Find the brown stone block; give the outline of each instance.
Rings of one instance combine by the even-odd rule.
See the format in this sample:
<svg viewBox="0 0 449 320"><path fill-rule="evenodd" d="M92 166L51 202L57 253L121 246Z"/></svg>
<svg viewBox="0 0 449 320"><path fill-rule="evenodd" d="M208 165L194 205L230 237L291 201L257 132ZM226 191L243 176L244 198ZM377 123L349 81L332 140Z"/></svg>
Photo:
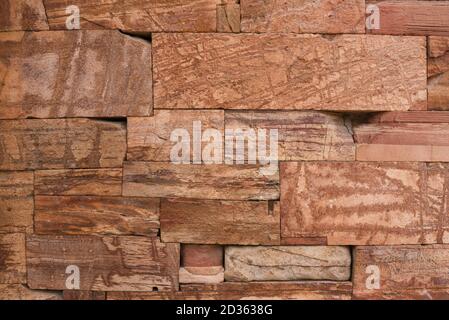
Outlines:
<svg viewBox="0 0 449 320"><path fill-rule="evenodd" d="M41 30L48 30L49 28L47 21L43 0L2 0L0 3L0 12L3 12L0 16L0 31L11 31L32 30L36 31Z"/></svg>
<svg viewBox="0 0 449 320"><path fill-rule="evenodd" d="M0 119L37 118L149 116L152 111L152 78L151 45L143 40L125 35L117 31L71 31L27 32L0 33L0 75L3 80L0 90Z"/></svg>
<svg viewBox="0 0 449 320"><path fill-rule="evenodd" d="M26 283L26 278L27 270L25 254L25 235L22 233L12 233L8 234L0 234L0 284L17 284Z"/></svg>
<svg viewBox="0 0 449 320"><path fill-rule="evenodd" d="M426 63L426 42L424 37L406 37L351 35L339 35L333 36L286 34L227 34L159 33L153 35L154 91L155 107L161 109L254 109L299 110L303 109L350 111L402 111L414 108L421 109L426 107L427 68Z"/></svg>

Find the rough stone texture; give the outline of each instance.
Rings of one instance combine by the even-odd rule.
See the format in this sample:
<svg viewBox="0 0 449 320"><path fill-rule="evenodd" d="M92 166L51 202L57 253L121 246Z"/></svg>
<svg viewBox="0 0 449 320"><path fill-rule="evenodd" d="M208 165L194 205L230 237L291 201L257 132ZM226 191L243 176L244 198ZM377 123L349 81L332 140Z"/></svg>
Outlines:
<svg viewBox="0 0 449 320"><path fill-rule="evenodd" d="M181 265L185 267L204 267L223 266L223 247L219 245L206 245L186 244L181 245Z"/></svg>
<svg viewBox="0 0 449 320"><path fill-rule="evenodd" d="M64 290L63 293L63 299L66 300L106 300L106 293L104 292L91 291L71 290Z"/></svg>
<svg viewBox="0 0 449 320"><path fill-rule="evenodd" d="M367 6L373 4L378 7L380 20L379 29L367 29L366 33L397 35L441 35L439 36L449 35L449 1L416 1L410 0L378 1L366 0Z"/></svg>
<svg viewBox="0 0 449 320"><path fill-rule="evenodd" d="M240 32L241 16L240 5L233 3L229 3L225 4L217 5L217 32Z"/></svg>
<svg viewBox="0 0 449 320"><path fill-rule="evenodd" d="M426 108L426 42L424 37L405 37L350 35L338 35L334 37L315 35L271 34L179 34L153 34L154 80L154 99L156 108L167 109L193 108L248 109L308 109L381 111L419 109Z"/></svg>
<svg viewBox="0 0 449 320"><path fill-rule="evenodd" d="M198 243L205 244L245 244L249 245L266 244L279 244L279 237L280 219L278 205L265 201L225 201L203 200L161 199L161 239L165 242Z"/></svg>
<svg viewBox="0 0 449 320"><path fill-rule="evenodd" d="M24 285L20 284L0 284L0 300L61 300L62 296L61 292L44 290L32 290Z"/></svg>
<svg viewBox="0 0 449 320"><path fill-rule="evenodd" d="M181 267L179 271L179 282L184 284L193 283L208 283L208 284L224 282L224 268L221 266L216 266L214 267Z"/></svg>
<svg viewBox="0 0 449 320"><path fill-rule="evenodd" d="M34 119L0 121L0 170L52 169L77 168L120 167L125 157L126 147L126 127L125 123L82 119L52 119L48 120Z"/></svg>
<svg viewBox="0 0 449 320"><path fill-rule="evenodd" d="M449 284L449 245L432 245L430 246L391 246L369 247L357 247L354 254L354 294L356 298L384 298L384 296L395 295L401 298L447 298L448 296ZM370 278L372 271L367 266L375 266L379 269L380 283L379 289L370 289Z"/></svg>
<svg viewBox="0 0 449 320"><path fill-rule="evenodd" d="M0 31L41 30L48 30L49 28L47 21L43 0L2 0L0 3L0 12L2 13L0 16Z"/></svg>
<svg viewBox="0 0 449 320"><path fill-rule="evenodd" d="M81 195L104 196L120 196L122 192L122 169L119 168L115 169L74 169L52 170L39 170L35 171L35 183L34 188L35 194L44 195Z"/></svg>
<svg viewBox="0 0 449 320"><path fill-rule="evenodd" d="M449 37L429 36L428 41L428 110L449 110Z"/></svg>
<svg viewBox="0 0 449 320"><path fill-rule="evenodd" d="M29 232L33 231L33 172L20 172L0 172L0 233Z"/></svg>
<svg viewBox="0 0 449 320"><path fill-rule="evenodd" d="M27 270L25 254L25 235L22 233L13 233L9 234L0 234L0 284L17 284L26 283L26 274Z"/></svg>
<svg viewBox="0 0 449 320"><path fill-rule="evenodd" d="M197 121L201 121L201 126L202 132L208 129L214 129L219 130L224 137L224 115L223 111L207 111L207 112L195 110L156 110L153 117L135 117L128 118L128 149L127 160L134 161L170 161L170 153L176 142L172 142L170 138L174 130L179 129L184 129L190 134L190 160L192 161L193 152L192 148L193 142L193 123ZM207 144L207 142L203 142L201 151Z"/></svg>
<svg viewBox="0 0 449 320"><path fill-rule="evenodd" d="M88 234L111 235L128 235L157 236L159 229L159 199L145 198L110 197L75 196L35 196L35 212L34 219L35 233L40 234L73 234L90 235Z"/></svg>
<svg viewBox="0 0 449 320"><path fill-rule="evenodd" d="M372 123L449 123L449 112L445 111L408 111L406 112L392 112L378 113L370 116L367 122Z"/></svg>
<svg viewBox="0 0 449 320"><path fill-rule="evenodd" d="M177 0L137 0L133 1L123 0L115 0L104 2L97 2L94 6L90 0L71 0L69 4L78 6L80 10L80 29L118 29L131 32L215 32L217 26L216 13L216 6L221 3L221 0L197 0L193 1ZM66 14L67 0L45 0L49 24L51 29L66 29L65 23L69 14Z"/></svg>
<svg viewBox="0 0 449 320"><path fill-rule="evenodd" d="M238 129L245 130L245 134L250 129L254 129L257 136L257 130L264 129L268 131L276 129L278 133L278 161L305 160L355 160L355 147L350 128L351 124L345 122L342 116L334 114L316 112L302 111L298 112L294 111L270 111L266 112L262 111L249 112L239 111L226 111L225 116L225 125L226 129ZM247 150L247 144L243 150Z"/></svg>
<svg viewBox="0 0 449 320"><path fill-rule="evenodd" d="M270 32L281 33L285 32L304 33L321 33L330 34L341 33L365 33L365 2L362 0L321 0L315 1L293 0L241 0L242 32Z"/></svg>
<svg viewBox="0 0 449 320"><path fill-rule="evenodd" d="M175 290L178 286L179 256L179 244L163 244L157 238L134 237L105 237L83 236L48 236L32 235L27 237L27 266L28 270L27 277L28 285L34 289L66 289L66 268L70 265L77 265L80 270L80 290L97 291L152 291L154 287L160 290Z"/></svg>
<svg viewBox="0 0 449 320"><path fill-rule="evenodd" d="M449 161L449 123L377 123L373 124L369 123L354 126L354 138L357 145L356 159L362 161L425 161L430 162Z"/></svg>
<svg viewBox="0 0 449 320"><path fill-rule="evenodd" d="M0 34L0 75L3 80L0 90L0 118L9 119L31 117L37 118L82 117L146 116L152 113L152 84L151 45L145 41L122 34L117 31L98 31L13 32Z"/></svg>
<svg viewBox="0 0 449 320"><path fill-rule="evenodd" d="M279 173L264 176L260 171L261 167L257 165L187 165L158 162L124 162L123 196L162 197L179 197L209 199L236 200L275 200L279 198Z"/></svg>
<svg viewBox="0 0 449 320"><path fill-rule="evenodd" d="M152 300L166 300L170 299L179 300L263 300L268 299L281 300L348 300L351 298L352 286L351 282L309 281L297 281L293 282L227 282L209 285L197 284L181 285L181 291L175 292L109 292L106 299L115 300L119 299Z"/></svg>
<svg viewBox="0 0 449 320"><path fill-rule="evenodd" d="M237 247L231 246L225 248L225 281L282 281L305 280L348 280L350 276L351 257L349 248L343 247L319 246L291 246L249 247L241 246Z"/></svg>
<svg viewBox="0 0 449 320"><path fill-rule="evenodd" d="M444 243L448 242L448 221L446 217L449 186L448 166L444 164L430 164L411 162L396 163L392 162L377 163L363 162L298 162L298 163L281 163L281 221L282 237L297 238L297 244L304 238L308 242L312 237L327 238L328 245L371 245L394 244Z"/></svg>

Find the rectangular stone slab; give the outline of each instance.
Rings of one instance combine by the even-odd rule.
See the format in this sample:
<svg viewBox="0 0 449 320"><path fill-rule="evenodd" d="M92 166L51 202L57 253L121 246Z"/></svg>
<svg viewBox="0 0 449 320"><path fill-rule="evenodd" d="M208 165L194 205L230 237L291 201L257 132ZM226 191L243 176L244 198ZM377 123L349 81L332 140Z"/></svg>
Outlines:
<svg viewBox="0 0 449 320"><path fill-rule="evenodd" d="M161 199L161 239L165 242L173 242L205 244L245 244L249 245L266 244L279 244L279 236L280 220L278 204L265 201L225 201L203 200Z"/></svg>
<svg viewBox="0 0 449 320"><path fill-rule="evenodd" d="M124 166L123 191L123 196L160 197L164 198L177 197L228 200L277 200L279 196L279 173L264 176L260 171L261 167L257 165L230 165L220 164L208 165L176 164L160 162L125 162Z"/></svg>
<svg viewBox="0 0 449 320"><path fill-rule="evenodd" d="M431 36L428 39L428 110L449 110L449 37Z"/></svg>
<svg viewBox="0 0 449 320"><path fill-rule="evenodd" d="M322 0L314 1L292 0L287 1L283 0L241 0L242 32L254 32L261 33L265 32L282 33L288 32L299 33L365 33L365 4L363 0Z"/></svg>
<svg viewBox="0 0 449 320"><path fill-rule="evenodd" d="M184 109L188 108L209 109L293 109L379 111L408 110L412 108L422 109L426 107L426 37L408 37L349 35L323 36L318 35L272 34L190 34L171 33L167 34L154 34L152 39L154 64L154 96L156 109Z"/></svg>
<svg viewBox="0 0 449 320"><path fill-rule="evenodd" d="M55 289L62 290L67 289L66 284L67 277L66 268L71 265L77 266L80 271L80 290L101 291L152 291L154 287L160 290L175 290L178 286L179 254L179 244L163 244L157 238L135 237L106 237L84 236L57 236L31 235L27 238L27 281L30 288L35 289Z"/></svg>
<svg viewBox="0 0 449 320"><path fill-rule="evenodd" d="M0 32L9 31L32 30L36 31L41 30L48 30L49 28L47 21L45 9L43 4L43 0L2 0L0 3L0 12L3 12L0 16Z"/></svg>
<svg viewBox="0 0 449 320"><path fill-rule="evenodd" d="M0 75L3 80L0 90L0 119L35 118L102 117L146 116L152 113L152 74L151 45L144 40L128 36L116 31L106 31L100 30L82 31L71 30L67 31L21 32L0 33Z"/></svg>
<svg viewBox="0 0 449 320"><path fill-rule="evenodd" d="M449 241L447 212L448 190L446 186L449 182L447 172L448 168L447 164L429 164L413 162L384 162L380 163L368 162L293 162L281 164L281 222L282 238L297 238L296 244L300 244L302 239L307 243L312 237L327 238L328 245L364 245L442 243Z"/></svg>
<svg viewBox="0 0 449 320"><path fill-rule="evenodd" d="M114 122L84 119L28 119L24 120L0 120L0 170L54 169L79 168L121 167L125 157L126 147L126 125L121 122Z"/></svg>
<svg viewBox="0 0 449 320"><path fill-rule="evenodd" d="M24 172L17 171L15 172L0 172L0 232L14 233L15 232L33 232L33 172L24 171Z"/></svg>
<svg viewBox="0 0 449 320"><path fill-rule="evenodd" d="M391 112L379 113L369 117L368 122L373 123L449 123L449 111L408 111L406 112ZM448 66L449 69L449 63Z"/></svg>
<svg viewBox="0 0 449 320"><path fill-rule="evenodd" d="M0 284L0 300L62 300L62 293L57 291L39 290L33 290L29 289L26 285L20 284Z"/></svg>
<svg viewBox="0 0 449 320"><path fill-rule="evenodd" d="M380 19L379 28L367 28L366 32L376 34L403 35L449 35L449 1L415 1L411 0L393 1L377 1L367 0L366 6L375 5L379 8L376 10Z"/></svg>
<svg viewBox="0 0 449 320"><path fill-rule="evenodd" d="M147 198L109 197L81 196L35 196L35 210L34 219L35 233L40 234L52 234L57 235L82 234L87 235L91 234L108 235L126 235L157 236L159 229L159 199Z"/></svg>
<svg viewBox="0 0 449 320"><path fill-rule="evenodd" d="M175 292L109 292L106 299L115 300L129 299L142 300L249 300L273 299L286 300L347 300L351 299L352 287L352 283L348 281L303 281L281 282L265 282L227 282L216 284L195 284L181 285L181 291Z"/></svg>
<svg viewBox="0 0 449 320"><path fill-rule="evenodd" d="M426 297L429 298L448 297L449 281L449 245L439 245L421 246L386 246L356 247L354 254L354 296L357 298L382 298L389 295L391 296L398 295L399 297L418 298ZM428 289L429 293L425 294Z"/></svg>
<svg viewBox="0 0 449 320"><path fill-rule="evenodd" d="M194 122L201 122L201 129L203 133L208 129L215 129L220 131L222 138L224 135L224 111L218 111L180 110L155 110L153 117L131 117L127 119L128 139L128 147L127 160L134 161L171 161L170 157L171 151L177 141L172 141L171 136L174 131L178 129L187 131L190 135L190 161L192 161L193 127ZM207 142L202 142L202 151L205 146Z"/></svg>
<svg viewBox="0 0 449 320"><path fill-rule="evenodd" d="M225 281L284 281L307 280L336 280L340 281L349 280L350 276L351 260L350 250L346 247L318 246L229 246L225 248Z"/></svg>
<svg viewBox="0 0 449 320"><path fill-rule="evenodd" d="M34 186L35 194L46 195L81 195L104 196L120 196L122 192L122 168L111 169L73 169L51 170L39 170L35 171L35 184Z"/></svg>
<svg viewBox="0 0 449 320"><path fill-rule="evenodd" d="M94 5L88 0L71 0L70 4L78 6L80 13L80 25L81 29L118 29L131 32L215 32L217 27L216 6L222 2L219 0L197 0L193 1L177 0L139 0L135 1L119 0L115 0L104 2L99 2ZM49 24L51 29L66 29L66 19L70 16L66 12L67 2L64 0L45 0Z"/></svg>
<svg viewBox="0 0 449 320"><path fill-rule="evenodd" d="M0 234L0 284L17 284L26 283L26 275L27 271L25 253L25 235L22 233L9 233L5 234Z"/></svg>
<svg viewBox="0 0 449 320"><path fill-rule="evenodd" d="M355 147L350 128L350 124L345 123L344 118L336 114L308 111L252 111L248 112L244 111L225 111L225 129L242 130L246 133L252 128L257 136L259 130L266 130L267 134L272 130L277 130L278 136L278 157L279 161L303 160L355 160ZM247 150L247 144L243 150ZM245 157L247 160L247 151Z"/></svg>

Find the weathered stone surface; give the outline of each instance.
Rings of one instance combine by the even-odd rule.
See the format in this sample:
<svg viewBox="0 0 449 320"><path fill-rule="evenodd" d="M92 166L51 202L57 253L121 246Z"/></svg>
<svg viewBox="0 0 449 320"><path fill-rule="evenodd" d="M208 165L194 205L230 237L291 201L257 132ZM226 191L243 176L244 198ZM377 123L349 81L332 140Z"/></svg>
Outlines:
<svg viewBox="0 0 449 320"><path fill-rule="evenodd" d="M56 169L69 168L83 168L118 167L122 166L126 151L126 125L122 123L83 119L52 119L48 120L32 119L24 120L0 120L0 170Z"/></svg>
<svg viewBox="0 0 449 320"><path fill-rule="evenodd" d="M304 111L299 112L293 111L257 111L253 112L235 111L226 111L225 116L225 125L226 129L241 129L248 133L248 130L253 129L257 137L258 130L264 129L268 131L275 129L278 133L278 161L303 160L355 160L355 146L350 129L351 123L345 124L344 117L334 114ZM238 153L242 151L237 149ZM247 148L246 143L244 148Z"/></svg>
<svg viewBox="0 0 449 320"><path fill-rule="evenodd" d="M270 32L281 33L285 32L304 33L365 33L365 4L363 0L321 0L315 1L293 0L241 0L242 32Z"/></svg>
<svg viewBox="0 0 449 320"><path fill-rule="evenodd" d="M15 284L26 283L26 274L27 270L25 254L25 235L22 233L12 233L8 234L0 234L0 284L6 284L13 283Z"/></svg>
<svg viewBox="0 0 449 320"><path fill-rule="evenodd" d="M370 117L367 121L370 123L449 123L449 112L445 111L408 111L406 112L390 112L378 113Z"/></svg>
<svg viewBox="0 0 449 320"><path fill-rule="evenodd" d="M354 126L354 138L357 145L356 159L362 161L425 161L430 162L449 161L449 123L368 123Z"/></svg>
<svg viewBox="0 0 449 320"><path fill-rule="evenodd" d="M20 284L0 284L0 300L61 300L62 296L61 292L44 290L32 290L24 285Z"/></svg>
<svg viewBox="0 0 449 320"><path fill-rule="evenodd" d="M426 108L426 42L424 37L367 36L363 35L339 35L332 37L316 35L274 34L172 34L154 34L152 39L154 63L154 96L156 108L165 109L205 108L236 109L302 109L376 111L405 110L413 108Z"/></svg>
<svg viewBox="0 0 449 320"><path fill-rule="evenodd" d="M161 197L165 198L174 197L232 200L275 200L279 198L279 173L264 176L260 171L261 167L257 165L227 165L223 164L203 165L176 164L159 162L124 162L123 196Z"/></svg>
<svg viewBox="0 0 449 320"><path fill-rule="evenodd" d="M349 248L345 247L317 246L273 246L265 247L259 246L255 247L235 246L225 247L225 281L281 281L304 280L349 280L350 276L351 257Z"/></svg>
<svg viewBox="0 0 449 320"><path fill-rule="evenodd" d="M429 36L428 41L428 110L449 110L449 37Z"/></svg>
<svg viewBox="0 0 449 320"><path fill-rule="evenodd" d="M366 32L376 34L405 35L449 35L449 1L429 1L397 0L389 1L367 0L367 5L376 5L378 9L378 15L380 19L379 28L367 28Z"/></svg>
<svg viewBox="0 0 449 320"><path fill-rule="evenodd" d="M249 245L266 244L279 244L279 237L280 219L278 206L270 202L264 201L226 201L204 200L161 199L161 239L165 242L173 242L207 244L245 244Z"/></svg>
<svg viewBox="0 0 449 320"><path fill-rule="evenodd" d="M34 189L36 195L81 195L104 196L120 196L122 192L122 169L74 169L52 170L39 170L35 171L35 182Z"/></svg>
<svg viewBox="0 0 449 320"><path fill-rule="evenodd" d="M186 244L181 245L181 265L185 267L204 267L223 266L223 246L217 245L208 245Z"/></svg>
<svg viewBox="0 0 449 320"><path fill-rule="evenodd" d="M111 197L73 196L35 196L35 213L34 217L35 233L40 234L48 234L61 235L74 234L87 235L91 234L108 235L128 235L157 236L159 229L159 199L146 198Z"/></svg>
<svg viewBox="0 0 449 320"><path fill-rule="evenodd" d="M40 289L66 289L66 268L70 265L78 265L80 272L80 290L95 291L152 291L154 287L160 290L175 290L178 286L179 256L179 244L163 244L157 238L135 237L105 237L83 236L48 236L32 235L27 237L27 277L29 288Z"/></svg>
<svg viewBox="0 0 449 320"><path fill-rule="evenodd" d="M390 123L372 124L368 123L368 124L355 125L353 129L355 142L359 144L383 144L406 145L424 145L445 146L449 146L449 123Z"/></svg>
<svg viewBox="0 0 449 320"><path fill-rule="evenodd" d="M308 281L296 281L294 282L226 282L212 285L198 284L181 285L181 291L175 292L112 292L108 293L107 299L115 300L120 299L161 300L173 299L178 300L260 300L264 299L301 300L348 300L351 298L352 286L352 282Z"/></svg>
<svg viewBox="0 0 449 320"><path fill-rule="evenodd" d="M179 271L179 282L184 284L195 283L204 283L202 284L208 283L210 284L215 283L219 283L224 282L224 268L221 266L216 266L214 267L181 267Z"/></svg>
<svg viewBox="0 0 449 320"><path fill-rule="evenodd" d="M310 162L294 163L281 163L281 219L282 237L298 239L297 244L304 238L308 241L311 237L326 237L328 245L362 245L444 243L448 242L448 222L445 217L449 190L447 186L449 181L447 164L430 164L411 162L390 162L380 163L358 162Z"/></svg>
<svg viewBox="0 0 449 320"><path fill-rule="evenodd" d="M48 30L49 28L47 21L43 0L2 0L0 3L0 12L2 13L0 16L0 31L41 30Z"/></svg>
<svg viewBox="0 0 449 320"><path fill-rule="evenodd" d="M0 90L0 119L26 118L93 117L145 116L152 114L152 80L151 45L140 39L133 38L116 31L98 31L13 32L0 34L0 75L3 80Z"/></svg>
<svg viewBox="0 0 449 320"><path fill-rule="evenodd" d="M106 300L106 296L105 292L93 291L70 290L69 290L64 290L63 293L63 299L66 300Z"/></svg>
<svg viewBox="0 0 449 320"><path fill-rule="evenodd" d="M171 150L177 141L171 141L171 134L177 129L186 130L190 136L190 161L192 161L193 153L192 147L193 131L193 126L194 122L201 122L201 128L202 132L208 129L215 129L220 131L223 138L224 134L224 111L177 110L156 110L153 117L132 117L128 118L128 149L127 160L138 161L170 161ZM206 146L208 141L202 142L202 149Z"/></svg>
<svg viewBox="0 0 449 320"><path fill-rule="evenodd" d="M433 162L449 162L449 146L419 145L404 145L382 144L358 144L356 150L356 160L361 161L410 161Z"/></svg>
<svg viewBox="0 0 449 320"><path fill-rule="evenodd" d="M0 172L0 233L28 232L32 232L33 228L33 172L18 172Z"/></svg>
<svg viewBox="0 0 449 320"><path fill-rule="evenodd" d="M240 32L241 16L240 4L232 3L226 3L217 6L217 32Z"/></svg>
<svg viewBox="0 0 449 320"><path fill-rule="evenodd" d="M217 24L216 15L216 6L221 3L221 0L198 0L194 1L174 0L139 0L135 1L119 0L115 0L104 2L97 2L94 6L90 0L71 0L69 4L78 6L80 11L80 29L119 29L124 31L147 32L212 32L216 31ZM70 14L66 12L67 3L66 0L45 0L49 24L51 29L66 29L66 20Z"/></svg>
<svg viewBox="0 0 449 320"><path fill-rule="evenodd" d="M416 298L437 298L448 297L449 281L449 245L432 245L430 246L391 246L369 247L357 247L354 254L354 294L356 298L384 298L384 296L393 295L405 296L409 298L419 296Z"/></svg>

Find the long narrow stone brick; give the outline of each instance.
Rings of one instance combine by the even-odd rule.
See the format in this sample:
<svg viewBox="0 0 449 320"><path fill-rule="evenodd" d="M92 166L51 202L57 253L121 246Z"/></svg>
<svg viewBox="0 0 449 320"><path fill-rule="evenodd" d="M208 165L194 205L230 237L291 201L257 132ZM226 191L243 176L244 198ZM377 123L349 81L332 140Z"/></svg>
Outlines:
<svg viewBox="0 0 449 320"><path fill-rule="evenodd" d="M270 32L281 33L285 32L306 33L365 33L365 4L363 0L322 0L314 1L292 0L287 1L283 0L241 0L242 32Z"/></svg>
<svg viewBox="0 0 449 320"><path fill-rule="evenodd" d="M56 236L28 235L27 240L27 283L31 289L51 289L62 290L67 289L67 280L70 275L76 276L74 269L67 269L68 266L74 266L79 268L80 281L78 289L92 291L152 291L155 287L159 290L175 290L178 286L179 254L179 244L163 244L157 238L135 237L105 237L83 236Z"/></svg>
<svg viewBox="0 0 449 320"><path fill-rule="evenodd" d="M217 27L217 21L216 8L221 2L221 0L197 0L193 1L177 0L139 0L135 1L119 0L115 0L104 2L99 2L94 5L88 0L71 0L69 5L74 5L79 8L81 29L118 29L130 32L215 32ZM66 29L66 21L70 14L65 11L68 5L66 0L45 0L49 25L51 29Z"/></svg>
<svg viewBox="0 0 449 320"><path fill-rule="evenodd" d="M204 165L178 164L158 162L125 162L124 166L123 191L123 196L159 197L163 198L180 197L202 199L233 200L277 200L279 196L279 176L278 172L266 176L260 171L262 167L258 165L234 165L218 164Z"/></svg>
<svg viewBox="0 0 449 320"><path fill-rule="evenodd" d="M24 120L0 120L0 170L56 169L76 168L121 167L126 154L126 127L125 123L83 119L28 119Z"/></svg>
<svg viewBox="0 0 449 320"><path fill-rule="evenodd" d="M317 246L258 246L254 247L238 246L225 247L225 281L283 281L306 280L338 280L340 281L349 280L350 276L351 257L349 248L345 247Z"/></svg>
<svg viewBox="0 0 449 320"><path fill-rule="evenodd" d="M126 235L157 236L159 229L159 199L148 198L108 197L76 196L36 196L35 200L34 223L35 233L40 234L67 235L90 235Z"/></svg>
<svg viewBox="0 0 449 320"><path fill-rule="evenodd" d="M0 34L0 55L2 86L0 90L0 119L30 118L89 117L117 117L150 115L152 111L152 78L151 45L143 40L131 37L116 31L103 31L99 30L85 31L65 31L33 32L9 32Z"/></svg>
<svg viewBox="0 0 449 320"><path fill-rule="evenodd" d="M161 204L161 237L164 242L173 242L207 244L246 244L250 245L265 244L279 244L279 236L280 220L278 204L274 204L267 201L226 201L204 200L162 199Z"/></svg>
<svg viewBox="0 0 449 320"><path fill-rule="evenodd" d="M422 109L426 107L426 38L385 36L343 35L331 36L283 34L153 34L154 96L156 109L184 109L188 108L209 109L293 109L379 111Z"/></svg>
<svg viewBox="0 0 449 320"><path fill-rule="evenodd" d="M367 33L379 34L396 35L449 35L449 1L430 1L396 0L378 1L366 0L366 6L378 6L370 16L374 19L379 19L379 26L367 28Z"/></svg>
<svg viewBox="0 0 449 320"><path fill-rule="evenodd" d="M292 300L347 300L351 299L352 285L350 281L303 281L281 282L227 282L211 285L197 284L181 285L181 291L175 292L109 292L107 296L108 300L124 300L128 299L139 300L235 300L258 300L269 299Z"/></svg>

